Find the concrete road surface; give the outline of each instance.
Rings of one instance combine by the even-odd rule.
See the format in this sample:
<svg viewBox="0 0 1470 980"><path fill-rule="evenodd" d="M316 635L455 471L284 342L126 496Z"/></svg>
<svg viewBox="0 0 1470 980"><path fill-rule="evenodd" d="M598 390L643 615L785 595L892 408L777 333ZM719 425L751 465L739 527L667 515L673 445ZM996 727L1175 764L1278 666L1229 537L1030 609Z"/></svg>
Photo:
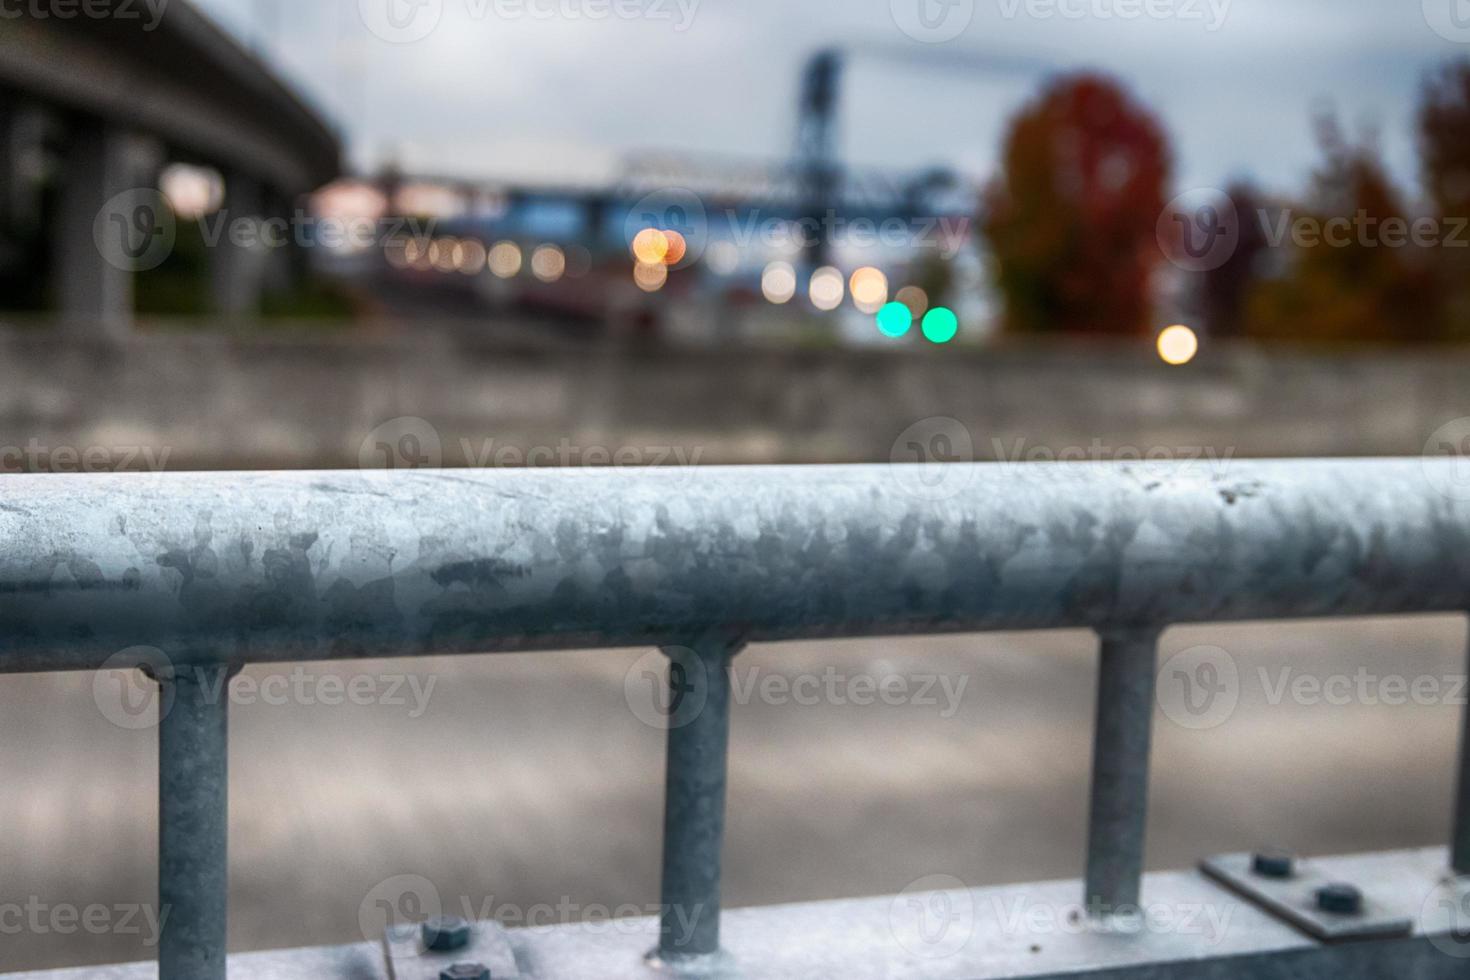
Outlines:
<svg viewBox="0 0 1470 980"><path fill-rule="evenodd" d="M443 909L496 916L511 925L649 911L657 903L664 733L645 723L648 661L640 650L350 664L249 670L232 709L232 945L239 950L356 941L398 875L428 882ZM1082 866L1094 675L1091 635L1074 632L754 647L737 659L725 892L732 906L897 892L927 874L951 874L972 885L1075 876ZM1466 642L1462 618L1173 629L1163 639L1151 809L1150 868L1183 867L1210 853L1276 842L1312 854L1441 843L1447 836ZM0 679L0 971L148 958L154 927L156 731L114 709L118 677L55 675Z"/></svg>

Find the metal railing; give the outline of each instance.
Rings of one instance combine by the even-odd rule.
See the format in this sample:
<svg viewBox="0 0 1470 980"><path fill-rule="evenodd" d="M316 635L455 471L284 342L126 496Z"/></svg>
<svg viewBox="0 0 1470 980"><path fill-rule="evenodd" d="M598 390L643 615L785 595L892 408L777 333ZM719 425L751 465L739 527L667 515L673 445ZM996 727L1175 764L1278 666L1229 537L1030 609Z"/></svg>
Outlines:
<svg viewBox="0 0 1470 980"><path fill-rule="evenodd" d="M1169 625L1215 621L1470 610L1470 486L1448 460L1233 462L1225 475L1129 464L798 467L679 470L446 471L9 477L0 488L0 671L92 670L119 664L118 651L155 647L165 659L137 658L173 703L159 725L160 903L171 910L158 947L161 980L224 978L227 892L227 702L206 689L247 663L653 645L669 654L671 695L702 706L668 734L660 953L670 963L717 952L730 695L728 664L745 643L786 639L1087 627L1102 637L1084 903L1100 913L1137 903L1142 865L1157 635ZM1463 749L1451 864L1470 873L1470 776Z"/></svg>

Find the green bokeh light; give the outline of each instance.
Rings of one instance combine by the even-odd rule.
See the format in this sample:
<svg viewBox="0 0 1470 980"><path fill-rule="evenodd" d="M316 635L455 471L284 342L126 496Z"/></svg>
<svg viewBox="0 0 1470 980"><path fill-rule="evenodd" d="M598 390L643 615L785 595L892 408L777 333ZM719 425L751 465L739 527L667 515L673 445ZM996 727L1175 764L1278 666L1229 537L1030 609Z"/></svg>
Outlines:
<svg viewBox="0 0 1470 980"><path fill-rule="evenodd" d="M877 324L881 333L888 337L895 338L900 337L907 333L912 326L913 318L911 311L902 303L894 302L887 304L880 309L877 315Z"/></svg>
<svg viewBox="0 0 1470 980"><path fill-rule="evenodd" d="M935 307L926 314L922 323L922 330L925 337L930 341L936 344L944 344L950 342L958 333L958 322L956 314L950 309L943 307Z"/></svg>

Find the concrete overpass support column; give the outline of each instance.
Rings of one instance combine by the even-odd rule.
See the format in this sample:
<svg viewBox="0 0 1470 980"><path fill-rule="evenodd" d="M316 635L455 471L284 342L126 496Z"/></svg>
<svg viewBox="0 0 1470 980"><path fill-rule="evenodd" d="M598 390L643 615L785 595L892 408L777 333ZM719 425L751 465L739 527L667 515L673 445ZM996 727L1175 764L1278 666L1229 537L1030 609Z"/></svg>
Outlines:
<svg viewBox="0 0 1470 980"><path fill-rule="evenodd" d="M265 188L255 179L236 172L225 176L224 219L215 241L210 243L213 306L216 313L229 317L250 317L259 314L263 289L273 250L268 246L272 231L265 221Z"/></svg>
<svg viewBox="0 0 1470 980"><path fill-rule="evenodd" d="M296 199L273 191L267 198L266 212L273 223L268 234L272 240L264 277L264 290L271 294L289 294L304 280L307 268L307 248L303 246L304 222L298 220Z"/></svg>
<svg viewBox="0 0 1470 980"><path fill-rule="evenodd" d="M127 135L100 122L79 126L70 134L63 164L52 276L59 312L69 326L102 334L126 333L133 319L133 258L137 246L135 229L127 225L127 208L117 209L116 222L109 222L105 210L124 193L139 188ZM116 243L102 236L117 234Z"/></svg>
<svg viewBox="0 0 1470 980"><path fill-rule="evenodd" d="M14 232L19 219L24 181L22 162L23 155L19 109L11 100L0 101L0 237L7 232Z"/></svg>

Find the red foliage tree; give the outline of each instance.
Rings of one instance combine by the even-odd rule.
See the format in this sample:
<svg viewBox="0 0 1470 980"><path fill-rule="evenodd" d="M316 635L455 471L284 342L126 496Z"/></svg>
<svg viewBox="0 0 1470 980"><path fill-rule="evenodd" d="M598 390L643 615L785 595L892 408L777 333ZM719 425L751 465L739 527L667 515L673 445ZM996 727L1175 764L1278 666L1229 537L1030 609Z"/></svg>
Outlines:
<svg viewBox="0 0 1470 980"><path fill-rule="evenodd" d="M1161 255L1154 234L1170 169L1170 156L1161 124L1112 80L1092 74L1058 79L1012 123L1004 150L1003 175L986 193L983 231L993 254L995 279L1004 302L1006 329L1021 332L1073 332L1135 334L1149 332L1150 280Z"/></svg>

